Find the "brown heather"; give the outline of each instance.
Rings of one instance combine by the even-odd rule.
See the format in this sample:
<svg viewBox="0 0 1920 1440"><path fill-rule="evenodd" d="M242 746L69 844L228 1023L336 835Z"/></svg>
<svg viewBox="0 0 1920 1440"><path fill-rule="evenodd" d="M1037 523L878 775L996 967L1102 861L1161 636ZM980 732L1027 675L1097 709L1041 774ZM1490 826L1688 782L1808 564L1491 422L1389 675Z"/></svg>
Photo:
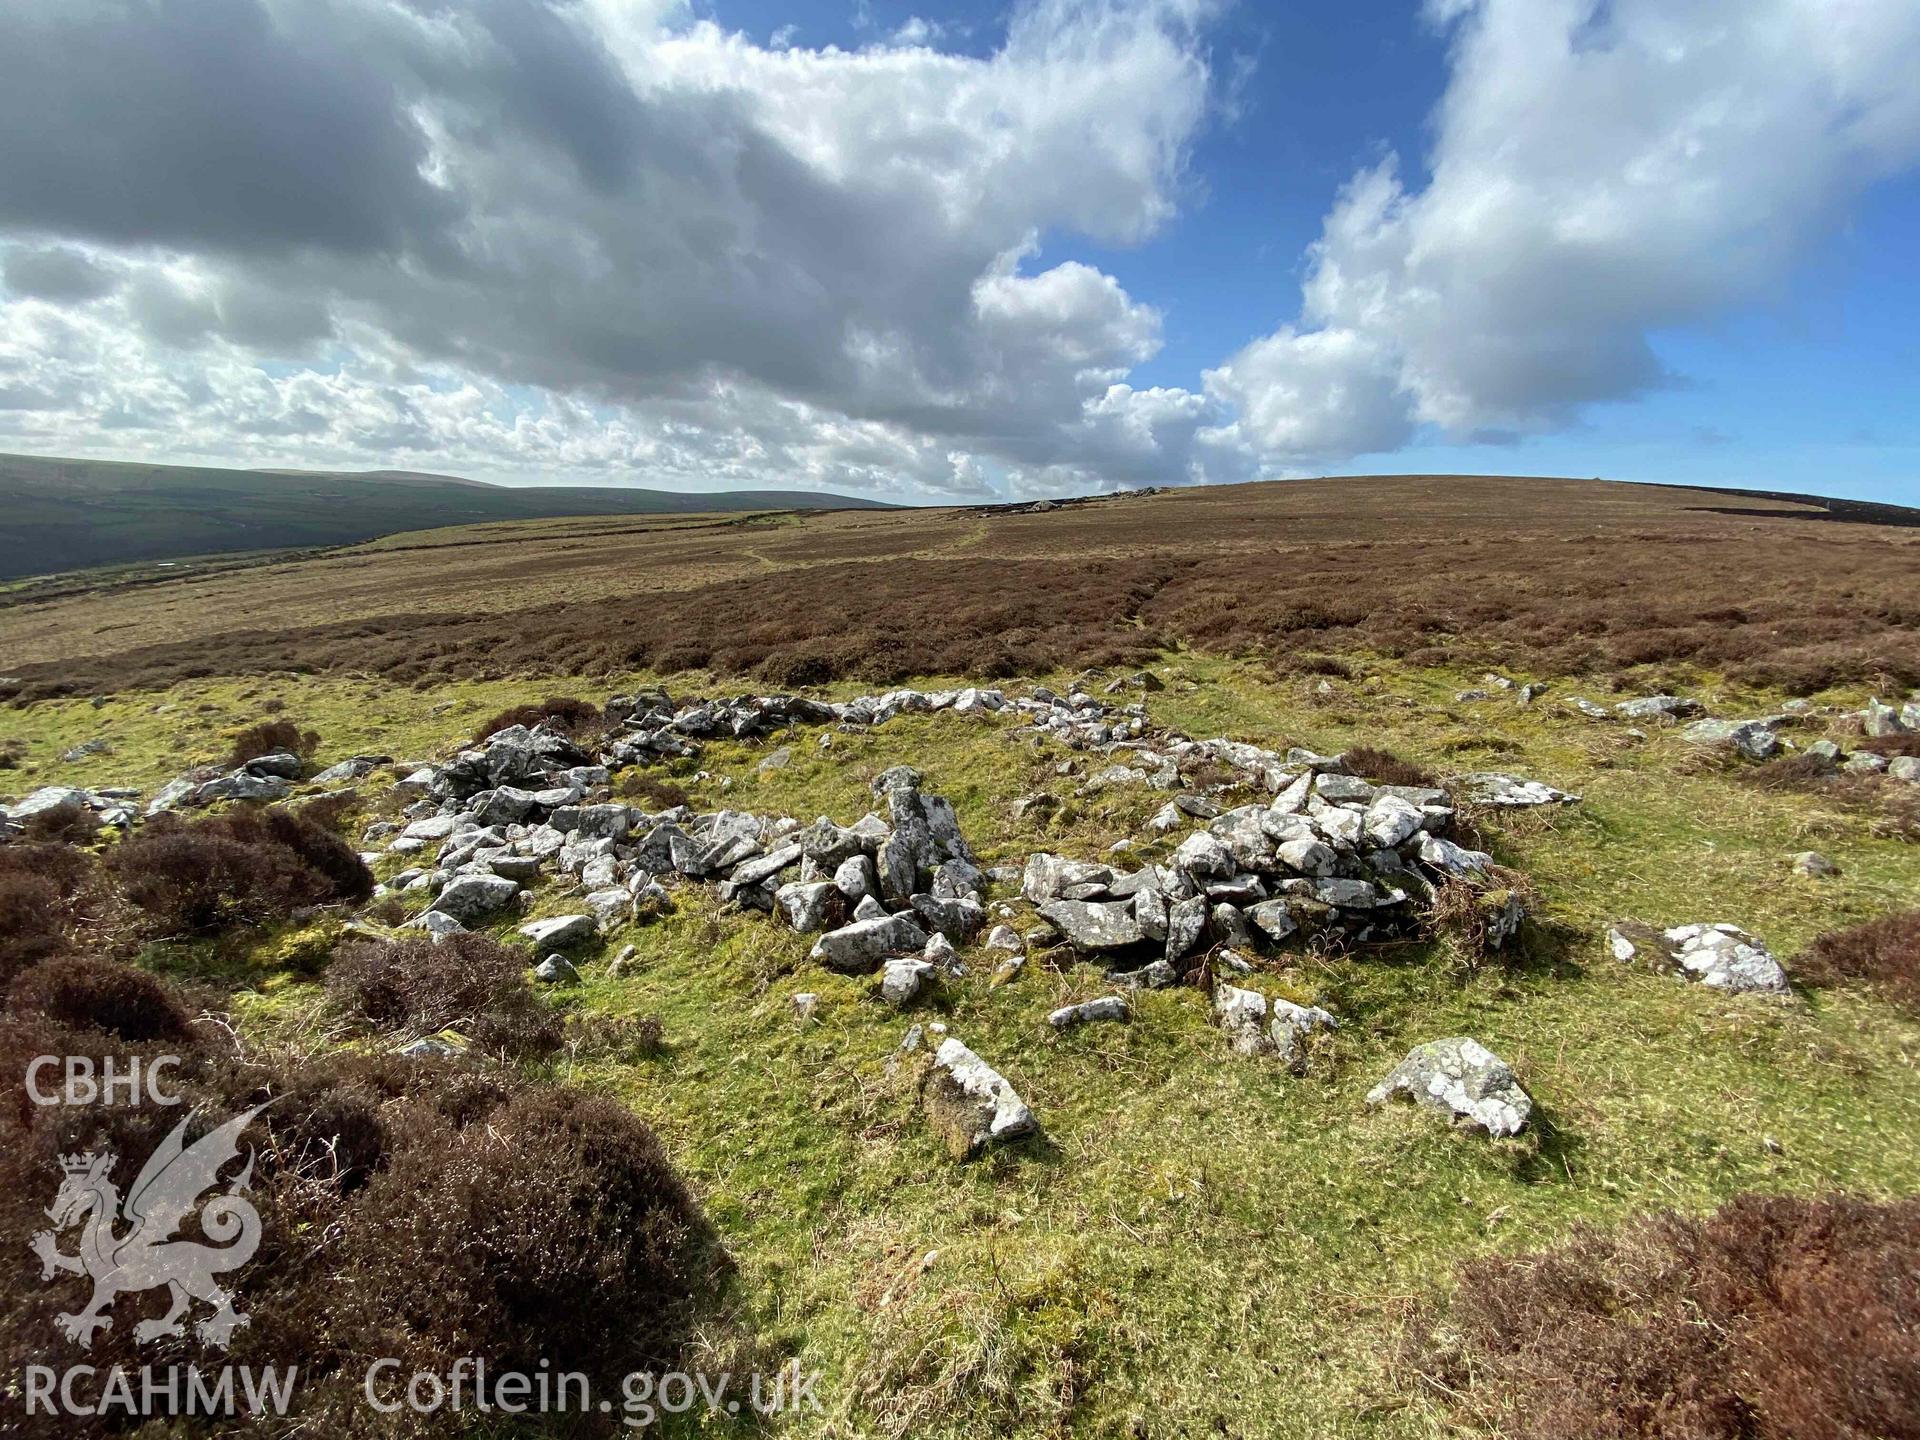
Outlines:
<svg viewBox="0 0 1920 1440"><path fill-rule="evenodd" d="M1792 967L1795 978L1814 986L1863 985L1915 1017L1920 1017L1920 910L1890 915L1853 927L1821 934L1802 952Z"/></svg>
<svg viewBox="0 0 1920 1440"><path fill-rule="evenodd" d="M680 1362L727 1263L697 1205L645 1123L621 1106L494 1068L384 1056L244 1054L223 1024L184 1026L185 1008L157 978L99 962L56 960L27 973L8 990L0 1017L0 1069L12 1091L0 1109L0 1233L25 1237L42 1228L60 1156L100 1148L118 1156L115 1179L123 1188L182 1116L191 1114L189 1140L235 1113L266 1104L241 1141L254 1158L249 1195L263 1222L257 1255L236 1277L236 1305L252 1319L223 1354L186 1339L163 1349L164 1361L300 1367L292 1426L298 1432L349 1437L448 1432L447 1417L378 1416L359 1393L367 1365L385 1355L442 1374L459 1358L483 1353L493 1369L535 1371L543 1356L589 1374L595 1394L616 1394L626 1373ZM165 1309L164 1289L121 1298L112 1323L84 1354L58 1340L54 1322L81 1283L43 1285L36 1265L0 1266L0 1364L15 1375L29 1362L139 1366L157 1353L134 1340L134 1324ZM32 1106L22 1092L27 1062L40 1053L147 1063L163 1054L181 1057L169 1076L185 1102L182 1106ZM68 1436L116 1433L113 1417L63 1417L40 1433ZM191 1434L241 1433L246 1422L201 1421Z"/></svg>
<svg viewBox="0 0 1920 1440"><path fill-rule="evenodd" d="M1411 1348L1415 1373L1484 1427L1513 1440L1910 1440L1920 1429L1920 1199L1881 1204L1853 1199L1748 1196L1703 1219L1663 1214L1608 1232L1584 1230L1560 1248L1536 1254L1485 1259L1463 1265L1449 1310L1414 1326Z"/></svg>
<svg viewBox="0 0 1920 1440"><path fill-rule="evenodd" d="M1327 670L1330 656L1362 653L1605 677L1641 667L1706 669L1803 693L1841 682L1920 685L1920 536L1909 528L1840 521L1831 511L1729 494L1598 482L1467 477L1380 477L1189 490L1063 507L1043 514L976 511L845 512L694 532L609 533L595 543L546 522L500 529L467 546L361 548L322 558L174 581L133 594L110 589L0 610L0 642L25 698L161 685L202 676L273 671L368 671L399 679L705 669L782 686L952 673L988 679L1065 667L1135 663L1176 644L1267 658L1278 670ZM272 628L248 628L235 617L286 617Z"/></svg>

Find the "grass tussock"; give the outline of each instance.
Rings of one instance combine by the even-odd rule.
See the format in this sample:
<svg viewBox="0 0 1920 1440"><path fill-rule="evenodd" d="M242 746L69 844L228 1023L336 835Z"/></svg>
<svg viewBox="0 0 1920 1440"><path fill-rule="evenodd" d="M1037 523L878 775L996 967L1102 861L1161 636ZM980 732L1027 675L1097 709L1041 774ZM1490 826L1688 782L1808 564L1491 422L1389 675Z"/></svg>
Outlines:
<svg viewBox="0 0 1920 1440"><path fill-rule="evenodd" d="M1822 933L1802 952L1792 967L1795 977L1808 984L1818 986L1863 985L1913 1016L1920 1017L1920 909L1891 915L1858 926Z"/></svg>
<svg viewBox="0 0 1920 1440"><path fill-rule="evenodd" d="M1414 1330L1415 1373L1479 1424L1513 1440L1870 1440L1920 1434L1920 1372L1912 1337L1920 1331L1920 1199L1892 1203L1748 1195L1703 1219L1662 1214L1611 1231L1583 1230L1563 1247L1542 1253L1480 1260L1463 1265L1450 1307Z"/></svg>

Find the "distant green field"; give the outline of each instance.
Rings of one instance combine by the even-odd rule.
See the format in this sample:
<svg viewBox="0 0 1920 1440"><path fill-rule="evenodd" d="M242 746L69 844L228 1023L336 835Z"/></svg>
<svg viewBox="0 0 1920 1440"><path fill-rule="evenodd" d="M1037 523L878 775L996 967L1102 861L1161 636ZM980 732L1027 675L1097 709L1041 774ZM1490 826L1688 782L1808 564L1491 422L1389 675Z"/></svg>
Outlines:
<svg viewBox="0 0 1920 1440"><path fill-rule="evenodd" d="M391 533L493 521L579 515L624 515L802 509L880 508L876 502L813 492L753 491L690 493L635 488L551 487L509 488L449 477L396 472L345 473L239 470L0 455L0 579L178 557L356 543Z"/></svg>

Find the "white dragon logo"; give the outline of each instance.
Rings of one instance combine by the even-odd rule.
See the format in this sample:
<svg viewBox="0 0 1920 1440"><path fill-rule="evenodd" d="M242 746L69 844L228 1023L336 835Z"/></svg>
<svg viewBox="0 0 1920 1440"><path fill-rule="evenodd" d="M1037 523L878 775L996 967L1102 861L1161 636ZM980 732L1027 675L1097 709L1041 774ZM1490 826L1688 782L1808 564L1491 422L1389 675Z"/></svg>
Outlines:
<svg viewBox="0 0 1920 1440"><path fill-rule="evenodd" d="M144 1164L124 1203L110 1178L119 1157L104 1151L61 1157L64 1178L47 1215L55 1228L35 1234L31 1247L43 1264L42 1280L51 1280L58 1271L89 1276L95 1289L84 1309L57 1317L61 1332L84 1348L90 1348L94 1332L111 1326L108 1310L118 1294L168 1287L172 1305L165 1316L140 1322L134 1332L140 1342L183 1335L182 1319L196 1298L216 1308L194 1328L201 1341L225 1349L235 1328L249 1323L214 1277L248 1263L258 1247L262 1228L257 1211L241 1193L251 1179L254 1157L250 1150L243 1171L199 1211L200 1229L212 1244L172 1238L206 1192L219 1185L218 1172L239 1154L239 1135L265 1105L226 1122L187 1147L183 1137L192 1117L184 1118ZM57 1249L57 1234L85 1220L77 1255ZM133 1227L123 1236L114 1232L122 1221Z"/></svg>

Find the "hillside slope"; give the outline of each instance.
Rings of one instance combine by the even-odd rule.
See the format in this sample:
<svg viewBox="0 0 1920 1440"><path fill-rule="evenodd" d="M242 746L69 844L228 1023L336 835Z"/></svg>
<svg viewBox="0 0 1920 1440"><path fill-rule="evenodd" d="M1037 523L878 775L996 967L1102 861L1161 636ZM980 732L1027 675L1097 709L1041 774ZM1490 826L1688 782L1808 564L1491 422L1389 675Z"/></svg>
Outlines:
<svg viewBox="0 0 1920 1440"><path fill-rule="evenodd" d="M401 472L342 473L215 469L0 454L0 580L96 566L196 555L354 543L390 533L487 521L581 515L619 515L801 509L879 508L875 502L812 492L760 491L689 493L633 488L561 487L510 488L457 478Z"/></svg>

